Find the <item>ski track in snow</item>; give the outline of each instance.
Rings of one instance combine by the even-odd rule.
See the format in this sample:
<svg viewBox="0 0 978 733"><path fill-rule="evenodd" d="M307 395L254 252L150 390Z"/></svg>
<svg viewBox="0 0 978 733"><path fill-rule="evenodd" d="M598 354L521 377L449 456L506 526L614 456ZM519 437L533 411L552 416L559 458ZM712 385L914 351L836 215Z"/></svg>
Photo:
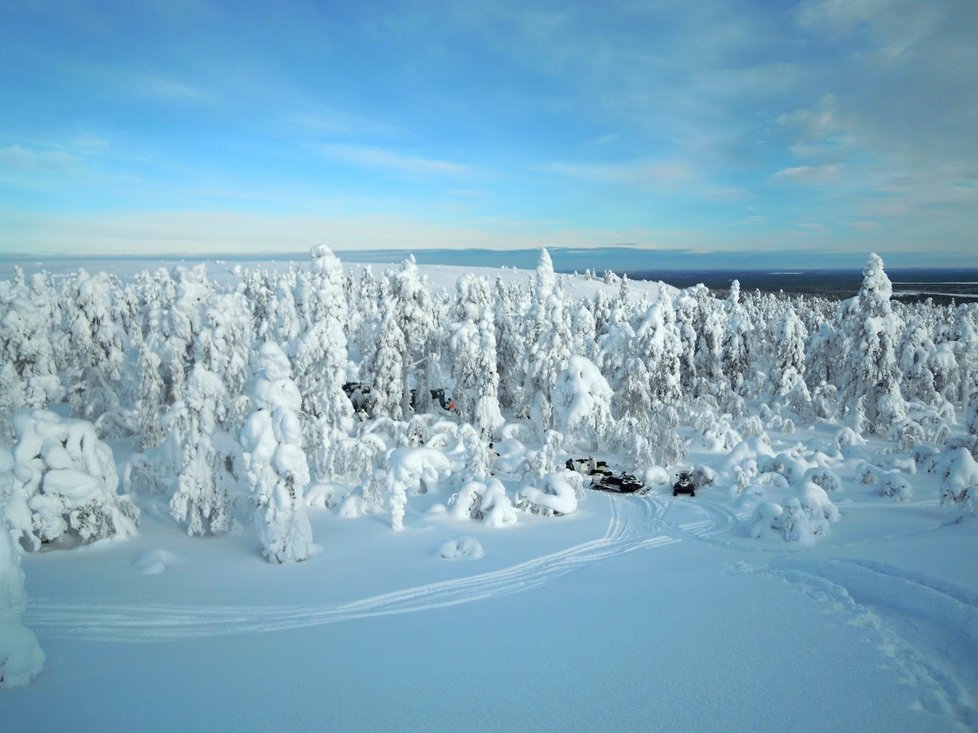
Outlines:
<svg viewBox="0 0 978 733"><path fill-rule="evenodd" d="M31 599L25 621L38 633L49 637L122 642L154 642L210 636L280 631L382 616L425 611L513 594L541 586L575 569L632 552L671 545L689 538L705 538L729 530L740 517L716 502L688 502L704 515L704 519L669 526L662 520L672 505L654 496L609 496L610 518L604 536L498 570L450 580L421 585L345 603L286 606L200 606L152 604L79 604Z"/></svg>
<svg viewBox="0 0 978 733"><path fill-rule="evenodd" d="M833 614L839 614L851 624L873 629L879 638L878 646L904 674L909 684L917 691L919 708L952 721L962 731L978 731L978 592L944 581L883 563L869 561L782 556L773 561L768 572L800 585L810 596L829 605Z"/></svg>

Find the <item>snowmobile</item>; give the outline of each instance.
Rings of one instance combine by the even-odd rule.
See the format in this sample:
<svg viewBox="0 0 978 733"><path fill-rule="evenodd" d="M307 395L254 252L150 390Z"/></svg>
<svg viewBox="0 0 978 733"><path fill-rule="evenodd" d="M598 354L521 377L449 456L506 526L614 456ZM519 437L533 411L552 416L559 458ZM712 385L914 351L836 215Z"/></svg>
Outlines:
<svg viewBox="0 0 978 733"><path fill-rule="evenodd" d="M695 497L696 486L693 477L692 472L688 471L680 471L677 476L677 480L673 487L673 497L677 496L681 493L690 495L691 497Z"/></svg>
<svg viewBox="0 0 978 733"><path fill-rule="evenodd" d="M348 382L343 385L343 390L349 398L353 406L356 413L363 419L372 415L377 403L376 396L372 394L370 385L359 382Z"/></svg>
<svg viewBox="0 0 978 733"><path fill-rule="evenodd" d="M568 459L565 464L568 470L572 470L585 475L591 477L590 489L615 493L644 493L646 487L632 475L624 472L619 475L614 475L605 461L596 461L593 457L577 459Z"/></svg>
<svg viewBox="0 0 978 733"><path fill-rule="evenodd" d="M429 390L431 399L437 402L442 409L451 412L457 412L455 402L451 397L447 397L443 388L435 388ZM416 389L411 388L411 407L415 410L416 400Z"/></svg>

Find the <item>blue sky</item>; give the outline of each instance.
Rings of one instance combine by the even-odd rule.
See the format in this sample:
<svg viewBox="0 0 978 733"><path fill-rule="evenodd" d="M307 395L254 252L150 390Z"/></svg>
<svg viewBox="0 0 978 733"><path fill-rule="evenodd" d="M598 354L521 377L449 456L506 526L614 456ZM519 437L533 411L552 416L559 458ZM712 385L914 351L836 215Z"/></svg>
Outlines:
<svg viewBox="0 0 978 733"><path fill-rule="evenodd" d="M594 246L621 244L696 252L750 250L921 252L921 264L978 263L978 3L905 0L814 0L803 2L318 2L36 2L0 0L0 253L127 253L300 251L322 241L339 250L364 248Z"/></svg>

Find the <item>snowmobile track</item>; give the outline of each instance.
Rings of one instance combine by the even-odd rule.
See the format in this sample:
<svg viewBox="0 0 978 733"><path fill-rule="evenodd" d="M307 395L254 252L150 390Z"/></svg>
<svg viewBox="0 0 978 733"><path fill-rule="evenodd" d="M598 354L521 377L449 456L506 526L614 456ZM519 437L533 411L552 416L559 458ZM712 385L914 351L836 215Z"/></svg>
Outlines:
<svg viewBox="0 0 978 733"><path fill-rule="evenodd" d="M952 583L878 562L852 560L791 557L780 557L773 561L769 572L801 586L809 595L830 605L833 613L841 611L853 624L873 628L879 639L879 645L912 682L922 708L933 714L955 721L961 731L978 729L978 604L978 593Z"/></svg>
<svg viewBox="0 0 978 733"><path fill-rule="evenodd" d="M495 571L403 589L350 602L324 605L270 606L202 606L150 604L69 604L35 599L30 602L26 616L27 623L42 636L100 641L155 642L230 634L271 632L344 622L364 618L419 612L513 594L540 586L578 568L632 552L675 544L682 540L660 532L661 510L647 497L625 497L609 496L610 518L605 532L601 537Z"/></svg>

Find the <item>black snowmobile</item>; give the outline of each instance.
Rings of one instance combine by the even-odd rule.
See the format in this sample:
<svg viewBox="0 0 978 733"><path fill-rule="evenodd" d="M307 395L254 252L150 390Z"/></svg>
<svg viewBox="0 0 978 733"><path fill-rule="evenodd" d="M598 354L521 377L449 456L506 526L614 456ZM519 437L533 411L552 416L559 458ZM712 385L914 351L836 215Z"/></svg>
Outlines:
<svg viewBox="0 0 978 733"><path fill-rule="evenodd" d="M647 488L632 475L624 472L619 475L614 475L605 461L596 461L593 457L577 459L568 459L565 464L568 470L572 470L590 477L591 481L590 489L615 493L641 493Z"/></svg>
<svg viewBox="0 0 978 733"><path fill-rule="evenodd" d="M690 495L691 497L695 497L696 486L691 472L687 471L682 471L678 473L676 484L673 485L673 497L677 496L681 493Z"/></svg>

